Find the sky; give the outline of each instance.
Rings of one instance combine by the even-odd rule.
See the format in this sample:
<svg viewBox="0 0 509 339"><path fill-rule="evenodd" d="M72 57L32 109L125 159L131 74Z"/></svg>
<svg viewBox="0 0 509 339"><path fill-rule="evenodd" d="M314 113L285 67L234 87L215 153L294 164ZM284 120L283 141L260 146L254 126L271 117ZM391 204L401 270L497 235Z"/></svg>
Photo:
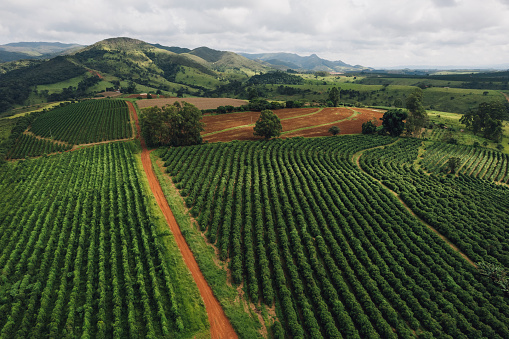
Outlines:
<svg viewBox="0 0 509 339"><path fill-rule="evenodd" d="M25 41L40 41L89 44L111 37L128 37L162 45L192 48L204 46L220 50L251 53L288 52L306 56L314 53L325 59L376 68L414 66L425 68L429 66L484 67L499 65L509 69L509 0L277 0L152 0L148 1L122 0L3 0L0 12L0 44Z"/></svg>

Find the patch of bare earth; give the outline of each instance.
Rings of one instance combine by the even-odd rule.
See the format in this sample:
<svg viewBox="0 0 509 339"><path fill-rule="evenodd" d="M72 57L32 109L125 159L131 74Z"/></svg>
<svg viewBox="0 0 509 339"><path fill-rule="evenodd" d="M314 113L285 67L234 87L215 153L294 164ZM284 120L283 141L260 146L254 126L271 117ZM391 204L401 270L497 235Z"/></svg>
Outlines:
<svg viewBox="0 0 509 339"><path fill-rule="evenodd" d="M224 98L179 98L174 97L170 98L162 98L146 99L138 100L137 104L139 108L144 108L157 106L162 107L166 105L173 105L176 101L181 102L187 102L194 105L198 108L202 110L207 109L215 109L220 106L225 106L229 105L237 107L247 104L247 101L238 99Z"/></svg>

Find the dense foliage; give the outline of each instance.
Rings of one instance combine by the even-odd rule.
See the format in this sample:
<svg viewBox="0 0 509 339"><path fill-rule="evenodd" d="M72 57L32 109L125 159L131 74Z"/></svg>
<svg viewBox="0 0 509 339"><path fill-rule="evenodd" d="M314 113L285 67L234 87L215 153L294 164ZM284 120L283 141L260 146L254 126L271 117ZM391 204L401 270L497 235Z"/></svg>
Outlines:
<svg viewBox="0 0 509 339"><path fill-rule="evenodd" d="M159 146L163 145L184 146L199 144L203 141L200 132L204 130L204 125L201 121L202 116L202 112L195 106L186 102L181 103L176 102L172 105L168 105L161 108L156 106L144 109L140 117L141 132L148 146Z"/></svg>
<svg viewBox="0 0 509 339"><path fill-rule="evenodd" d="M467 128L471 128L474 134L480 134L484 137L498 142L502 139L503 134L502 123L502 119L508 119L509 114L505 106L498 102L485 102L478 105L477 109L471 110L462 116L460 120Z"/></svg>
<svg viewBox="0 0 509 339"><path fill-rule="evenodd" d="M13 159L19 159L43 155L52 153L65 151L71 149L72 145L65 143L55 142L51 140L41 139L29 134L22 134L15 143L14 147L10 150L8 154L8 158Z"/></svg>
<svg viewBox="0 0 509 339"><path fill-rule="evenodd" d="M262 74L255 75L250 78L247 82L249 84L278 84L297 85L303 83L303 78L299 76L293 75L286 72L277 71L275 72L270 72Z"/></svg>
<svg viewBox="0 0 509 339"><path fill-rule="evenodd" d="M391 109L386 111L381 119L382 121L382 129L378 132L383 135L388 134L394 137L400 136L405 128L405 124L404 120L407 119L408 115L406 112L400 109Z"/></svg>
<svg viewBox="0 0 509 339"><path fill-rule="evenodd" d="M474 261L480 261L484 260L495 263L499 263L505 266L509 266L509 246L506 235L509 230L509 189L505 186L498 185L469 176L461 174L463 170L459 169L460 176L445 176L440 173L433 173L429 175L421 170L417 170L414 164L421 145L421 140L415 139L404 139L389 147L371 150L365 153L360 160L361 165L368 173L399 194L404 202L419 216L447 238ZM486 157L480 161L484 162L490 158Z"/></svg>
<svg viewBox="0 0 509 339"><path fill-rule="evenodd" d="M291 337L334 338L389 338L438 337L449 338L476 337L503 338L509 336L509 305L501 290L494 285L489 278L481 275L439 237L409 213L392 194L363 172L351 160L353 153L364 149L386 145L394 141L391 137L358 135L333 138L293 139L252 142L220 143L168 149L162 156L168 171L190 210L209 240L217 246L221 260L228 260L233 281L237 284L242 283L252 301L274 305L279 322L272 328L275 335ZM382 170L382 180L399 180L398 171L402 160L390 161L393 152L386 152L390 155L382 163L376 153L361 164L371 172ZM414 159L414 152L402 152L401 157L408 153L407 161ZM498 225L499 232L493 236L503 238L504 228ZM441 217L450 210L435 211ZM426 202L424 195L419 201Z"/></svg>
<svg viewBox="0 0 509 339"><path fill-rule="evenodd" d="M0 112L6 111L16 105L21 105L29 96L33 86L54 83L70 79L81 75L86 72L85 68L76 65L64 57L57 57L47 61L39 63L35 63L29 67L13 70L4 74L0 75Z"/></svg>
<svg viewBox="0 0 509 339"><path fill-rule="evenodd" d="M477 147L469 145L453 145L448 143L438 142L426 143L425 149L426 151L419 162L423 169L430 172L439 173L447 170L448 160L452 157L458 158L460 162L457 168L461 174L497 182L509 183L509 156L498 151L481 147Z"/></svg>
<svg viewBox="0 0 509 339"><path fill-rule="evenodd" d="M101 99L103 100L91 100L59 107L41 115L33 122L30 130L35 134L47 138L52 138L56 140L65 141L71 144L82 144L128 138L132 136L132 128L130 122L128 107L125 101L119 100Z"/></svg>
<svg viewBox="0 0 509 339"><path fill-rule="evenodd" d="M67 337L100 338L109 337L173 337L185 328L174 287L175 277L171 276L167 260L163 254L158 232L148 211L132 152L128 143L111 143L61 155L9 164L0 174L0 189L2 196L0 203L0 338L27 337L35 338L50 337L58 338Z"/></svg>
<svg viewBox="0 0 509 339"><path fill-rule="evenodd" d="M262 110L260 115L255 124L254 131L254 136L261 136L267 139L280 136L282 129L281 121L277 115L273 111L269 110Z"/></svg>

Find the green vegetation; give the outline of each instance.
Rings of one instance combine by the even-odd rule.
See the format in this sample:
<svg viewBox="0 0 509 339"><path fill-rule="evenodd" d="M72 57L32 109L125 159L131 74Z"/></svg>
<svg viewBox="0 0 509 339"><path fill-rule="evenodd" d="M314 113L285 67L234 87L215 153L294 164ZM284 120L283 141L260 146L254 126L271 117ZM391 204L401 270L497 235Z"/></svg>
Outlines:
<svg viewBox="0 0 509 339"><path fill-rule="evenodd" d="M354 153L379 146L386 147L365 151L360 158L362 168L387 186L401 193L401 198L420 216L435 227L474 259L507 264L509 250L503 240L507 230L503 220L509 215L507 189L468 177L452 178L419 172L414 167L422 140L405 139L392 145L394 137L358 136L221 143L161 150L160 154L172 179L209 242L216 245L220 259L228 262L233 282L242 286L250 300L261 308L274 305L278 320L272 328L273 332L283 336L372 338L421 337L441 336L451 338L466 336L505 337L509 335L509 305L501 290L487 277L482 276L462 257L437 235L408 212L394 195L357 167L351 160Z"/></svg>
<svg viewBox="0 0 509 339"><path fill-rule="evenodd" d="M460 176L445 176L436 172L439 168L425 166L435 171L430 176L412 165L417 159L422 141L417 139L405 139L391 146L366 152L360 159L362 168L374 177L382 181L384 185L397 192L405 203L419 216L446 237L474 261L484 260L505 265L509 265L509 245L505 240L504 234L509 226L506 221L509 213L509 189L505 186L495 184L491 182L479 180L475 176L492 178L492 172L499 168L495 178L500 174L500 167L492 162L498 157L470 157L464 168L468 175L463 175L463 168L459 169ZM435 159L437 155L431 152L428 156L426 150L423 162L428 164L430 159ZM507 166L507 159L505 156L500 162L500 166ZM448 160L449 156L445 151L442 155ZM483 167L490 160L491 166ZM505 168L502 176L506 176Z"/></svg>
<svg viewBox="0 0 509 339"><path fill-rule="evenodd" d="M405 129L405 125L404 121L408 116L407 112L400 109L392 109L385 112L382 118L382 128L379 133L383 135L388 134L394 137L400 136L404 129Z"/></svg>
<svg viewBox="0 0 509 339"><path fill-rule="evenodd" d="M0 280L0 336L5 338L20 337L63 337L67 336L100 337L190 337L204 330L206 322L203 306L189 278L182 274L182 259L177 256L167 257L165 243L170 233L162 230L146 199L132 150L133 143L111 143L60 155L8 164L0 173L0 184L2 195L0 206Z"/></svg>
<svg viewBox="0 0 509 339"><path fill-rule="evenodd" d="M90 100L78 103L61 106L39 116L31 125L31 132L39 136L67 142L71 144L84 144L119 139L129 138L132 134L132 130L130 122L129 113L126 102L122 100L114 100L105 99L101 100Z"/></svg>
<svg viewBox="0 0 509 339"><path fill-rule="evenodd" d="M140 116L140 124L143 137L148 146L162 146L160 145L185 146L199 144L203 141L200 133L203 129L204 124L200 121L202 117L202 112L195 106L186 102L181 103L176 102L172 105L168 105L162 108L156 107L145 108Z"/></svg>
<svg viewBox="0 0 509 339"><path fill-rule="evenodd" d="M269 110L262 110L260 115L255 124L254 129L254 136L261 136L267 139L280 136L281 135L282 127L281 122L279 118L273 111Z"/></svg>
<svg viewBox="0 0 509 339"><path fill-rule="evenodd" d="M7 158L14 159L21 159L29 157L33 157L57 152L61 152L72 149L72 144L55 142L51 140L40 139L32 135L28 134L22 134L18 140L16 141L15 146L11 149L7 155Z"/></svg>
<svg viewBox="0 0 509 339"><path fill-rule="evenodd" d="M249 313L245 311L247 301L243 298L239 298L239 293L235 287L231 285L230 279L228 277L225 265L218 265L215 249L206 242L204 240L202 233L195 226L195 221L192 221L191 216L185 207L182 197L175 188L170 177L164 173L162 171L158 164L160 154L167 151L162 148L150 154L154 170L163 190L167 201L178 224L200 267L200 269L219 301L236 332L240 338L253 338L262 337L259 333L260 327L256 314L251 311ZM266 309L262 304L258 309Z"/></svg>
<svg viewBox="0 0 509 339"><path fill-rule="evenodd" d="M448 159L453 158L459 159L459 163L456 167L459 173L486 180L504 183L509 183L509 156L498 151L478 146L466 145L456 145L440 142L426 142L425 147L426 151L419 162L423 169L429 172L438 173L444 172L448 170Z"/></svg>

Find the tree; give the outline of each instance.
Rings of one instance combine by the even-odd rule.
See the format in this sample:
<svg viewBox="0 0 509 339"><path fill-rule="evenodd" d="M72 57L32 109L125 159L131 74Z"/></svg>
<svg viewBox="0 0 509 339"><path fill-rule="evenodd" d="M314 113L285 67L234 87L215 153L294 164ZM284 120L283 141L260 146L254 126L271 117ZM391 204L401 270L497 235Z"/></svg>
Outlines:
<svg viewBox="0 0 509 339"><path fill-rule="evenodd" d="M204 128L204 124L200 121L202 117L202 112L195 106L186 102L181 103L176 102L172 105L167 105L162 108L156 107L152 107L144 109L140 117L141 127L143 136L148 146L172 145L173 146L184 146L196 144L200 144L202 140L200 133Z"/></svg>
<svg viewBox="0 0 509 339"><path fill-rule="evenodd" d="M409 95L406 101L406 107L409 111L406 127L409 134L420 134L421 129L425 126L428 120L427 113L422 104L423 94L422 89L418 88Z"/></svg>
<svg viewBox="0 0 509 339"><path fill-rule="evenodd" d="M328 132L334 136L335 136L340 133L340 128L337 126L333 126L329 128Z"/></svg>
<svg viewBox="0 0 509 339"><path fill-rule="evenodd" d="M374 134L376 131L377 126L376 125L374 120L372 121L368 121L362 124L362 134Z"/></svg>
<svg viewBox="0 0 509 339"><path fill-rule="evenodd" d="M498 142L501 140L503 134L502 125L502 119L506 118L507 111L505 106L499 102L484 102L479 104L477 109L469 111L460 118L460 123L465 124L466 127L472 129L475 135L479 134L488 139Z"/></svg>
<svg viewBox="0 0 509 339"><path fill-rule="evenodd" d="M263 110L260 115L255 125L254 130L254 136L262 136L268 139L273 137L277 137L281 134L282 128L281 122L279 118L273 111L269 110Z"/></svg>
<svg viewBox="0 0 509 339"><path fill-rule="evenodd" d="M405 123L403 121L409 116L406 112L400 109L392 109L387 111L386 111L381 119L382 121L382 130L380 130L380 134L385 134L389 133L390 136L396 137L400 135L403 131L405 127Z"/></svg>
<svg viewBox="0 0 509 339"><path fill-rule="evenodd" d="M333 87L329 90L328 101L331 101L334 107L337 107L339 103L340 99L340 91L335 87Z"/></svg>
<svg viewBox="0 0 509 339"><path fill-rule="evenodd" d="M461 159L458 157L451 157L448 159L447 168L449 169L451 173L455 174L458 168L460 167L461 163Z"/></svg>

